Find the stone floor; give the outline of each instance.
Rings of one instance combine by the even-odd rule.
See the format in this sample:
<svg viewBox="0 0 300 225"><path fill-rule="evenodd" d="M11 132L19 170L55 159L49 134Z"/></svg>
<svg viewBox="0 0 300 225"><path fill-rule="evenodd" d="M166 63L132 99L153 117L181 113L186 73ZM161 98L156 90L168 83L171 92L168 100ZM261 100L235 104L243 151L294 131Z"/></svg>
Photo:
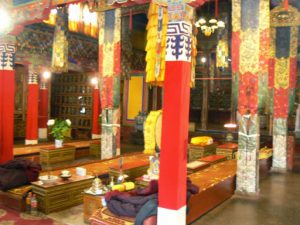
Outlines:
<svg viewBox="0 0 300 225"><path fill-rule="evenodd" d="M234 197L220 205L220 206L209 212L192 224L195 225L242 225L300 225L300 173L293 173L279 174L273 173L268 177L260 182L260 196L256 199L246 199L238 197Z"/></svg>

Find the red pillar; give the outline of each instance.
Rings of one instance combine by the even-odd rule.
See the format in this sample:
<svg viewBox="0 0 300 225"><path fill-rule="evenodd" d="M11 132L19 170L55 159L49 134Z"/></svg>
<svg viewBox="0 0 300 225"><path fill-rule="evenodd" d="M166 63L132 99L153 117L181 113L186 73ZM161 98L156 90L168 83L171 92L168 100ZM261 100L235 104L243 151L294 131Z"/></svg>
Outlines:
<svg viewBox="0 0 300 225"><path fill-rule="evenodd" d="M39 95L39 120L38 122L39 126L38 131L38 135L39 139L43 140L47 139L47 129L48 111L48 91L47 84L46 82L42 82L40 86Z"/></svg>
<svg viewBox="0 0 300 225"><path fill-rule="evenodd" d="M164 99L162 119L162 143L160 160L159 194L158 225L165 225L167 224L178 225L186 224L186 182L187 172L186 168L187 160L188 129L190 93L191 63L191 38L192 28L191 23L185 21L179 16L182 21L169 21L168 28L166 54L166 65L164 87ZM180 15L184 15L189 10L183 1L180 5L183 11ZM175 17L171 17L170 6L169 7L169 19Z"/></svg>
<svg viewBox="0 0 300 225"><path fill-rule="evenodd" d="M13 144L14 122L14 96L15 82L14 78L15 74L14 68L15 54L15 38L7 35L0 37L0 163L13 159Z"/></svg>
<svg viewBox="0 0 300 225"><path fill-rule="evenodd" d="M93 110L92 131L92 139L100 139L101 136L100 133L99 117L100 113L100 97L98 85L98 82L93 85L95 85L93 91Z"/></svg>
<svg viewBox="0 0 300 225"><path fill-rule="evenodd" d="M37 74L34 70L33 66L29 66L29 70L28 91L27 109L26 126L26 136L25 143L26 145L37 144L38 142L38 97L39 89L38 85Z"/></svg>

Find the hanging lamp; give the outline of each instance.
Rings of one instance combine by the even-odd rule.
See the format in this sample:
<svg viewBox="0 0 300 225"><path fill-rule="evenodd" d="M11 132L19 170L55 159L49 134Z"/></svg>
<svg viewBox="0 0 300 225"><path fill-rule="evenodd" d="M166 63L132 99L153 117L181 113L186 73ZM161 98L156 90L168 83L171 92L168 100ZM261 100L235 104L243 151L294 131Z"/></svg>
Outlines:
<svg viewBox="0 0 300 225"><path fill-rule="evenodd" d="M206 18L202 17L198 19L195 23L195 26L199 28L204 35L209 37L210 36L218 29L225 28L225 24L224 21L220 20L217 20L218 14L218 0L216 0L215 3L215 18ZM209 13L209 1L208 4L208 15Z"/></svg>

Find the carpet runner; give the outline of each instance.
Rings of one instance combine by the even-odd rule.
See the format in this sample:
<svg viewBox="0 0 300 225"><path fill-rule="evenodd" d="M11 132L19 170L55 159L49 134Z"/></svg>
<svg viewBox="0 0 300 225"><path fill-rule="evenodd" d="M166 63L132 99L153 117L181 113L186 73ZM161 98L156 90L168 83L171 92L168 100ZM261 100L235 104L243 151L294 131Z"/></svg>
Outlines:
<svg viewBox="0 0 300 225"><path fill-rule="evenodd" d="M39 213L38 216L34 216L29 214L16 211L3 206L4 205L0 205L0 225L49 225L66 225L61 223L60 223L49 218L46 215Z"/></svg>

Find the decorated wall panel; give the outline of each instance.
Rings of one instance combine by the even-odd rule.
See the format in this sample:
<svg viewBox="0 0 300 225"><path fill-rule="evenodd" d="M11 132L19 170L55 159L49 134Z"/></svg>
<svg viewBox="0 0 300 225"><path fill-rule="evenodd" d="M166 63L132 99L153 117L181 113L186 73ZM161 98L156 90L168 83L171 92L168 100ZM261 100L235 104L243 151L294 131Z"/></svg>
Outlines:
<svg viewBox="0 0 300 225"><path fill-rule="evenodd" d="M131 74L130 79L126 80L125 79L124 90L123 111L123 124L134 124L135 120L135 118L139 113L140 112L145 112L147 107L147 86L145 82L145 74L141 73L134 73L136 74Z"/></svg>

